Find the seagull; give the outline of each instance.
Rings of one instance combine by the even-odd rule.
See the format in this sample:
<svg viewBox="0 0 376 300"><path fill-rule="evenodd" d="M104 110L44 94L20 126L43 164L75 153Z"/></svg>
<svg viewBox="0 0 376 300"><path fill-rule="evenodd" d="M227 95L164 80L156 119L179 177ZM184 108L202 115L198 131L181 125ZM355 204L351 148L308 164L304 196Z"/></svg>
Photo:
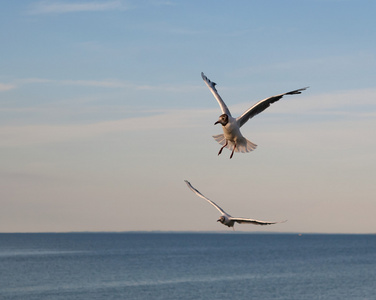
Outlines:
<svg viewBox="0 0 376 300"><path fill-rule="evenodd" d="M185 181L185 182L190 189L198 196L206 200L207 201L217 209L222 215L217 221L229 227L234 227L235 222L240 224L245 223L249 223L257 225L267 225L286 222L287 221L278 222L274 222L262 221L253 219L237 217L233 217L227 213L220 207L215 203L206 197L191 185L191 183L186 180Z"/></svg>
<svg viewBox="0 0 376 300"><path fill-rule="evenodd" d="M201 74L202 78L218 102L222 112L218 120L213 125L221 124L224 134L216 135L212 137L222 146L218 153L219 156L225 147L232 150L230 158L231 159L234 153L234 151L243 153L253 151L257 146L257 145L248 140L241 135L240 129L247 121L263 111L273 103L281 99L285 95L289 95L302 94L300 93L308 88L308 87L303 88L277 95L261 100L247 110L240 116L236 118L233 118L228 108L218 93L215 87L216 83L210 81L202 72Z"/></svg>

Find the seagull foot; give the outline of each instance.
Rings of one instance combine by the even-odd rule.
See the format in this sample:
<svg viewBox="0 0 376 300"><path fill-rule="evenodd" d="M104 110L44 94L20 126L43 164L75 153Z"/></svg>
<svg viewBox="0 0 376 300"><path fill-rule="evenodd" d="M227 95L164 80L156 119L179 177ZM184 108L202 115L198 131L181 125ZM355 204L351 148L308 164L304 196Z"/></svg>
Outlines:
<svg viewBox="0 0 376 300"><path fill-rule="evenodd" d="M231 154L230 156L230 160L232 158L236 147L236 144L235 144Z"/></svg>
<svg viewBox="0 0 376 300"><path fill-rule="evenodd" d="M218 157L222 152L223 148L227 146L228 145L228 141L226 139L226 142L221 148L218 153Z"/></svg>

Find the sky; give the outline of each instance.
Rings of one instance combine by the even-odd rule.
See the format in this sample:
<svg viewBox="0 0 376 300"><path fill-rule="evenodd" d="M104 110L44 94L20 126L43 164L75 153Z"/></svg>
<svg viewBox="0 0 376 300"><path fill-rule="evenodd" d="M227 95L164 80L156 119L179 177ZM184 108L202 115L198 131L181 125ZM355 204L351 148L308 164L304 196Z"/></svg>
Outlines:
<svg viewBox="0 0 376 300"><path fill-rule="evenodd" d="M236 225L234 230L247 232L352 233L375 233L376 189L376 38L375 0L161 1L81 1L20 1L2 1L0 13L0 155L0 232L139 231L233 231L216 221L220 215L218 211L187 188L184 179L232 215L270 221L289 220L285 223L268 226ZM221 113L218 104L201 78L201 71L217 84L217 89L235 118L262 98L309 86L301 95L286 96L241 127L243 135L258 146L256 150L247 154L236 153L230 161L227 148L217 157L220 146L211 136L222 133L220 125L213 126Z"/></svg>

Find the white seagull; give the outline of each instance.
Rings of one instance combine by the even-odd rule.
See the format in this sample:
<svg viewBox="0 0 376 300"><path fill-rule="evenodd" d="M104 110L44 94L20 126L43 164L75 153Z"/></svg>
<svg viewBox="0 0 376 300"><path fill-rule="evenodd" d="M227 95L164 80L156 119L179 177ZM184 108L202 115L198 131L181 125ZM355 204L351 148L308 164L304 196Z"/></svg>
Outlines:
<svg viewBox="0 0 376 300"><path fill-rule="evenodd" d="M245 223L249 223L257 225L267 225L286 222L287 221L277 222L273 222L263 221L252 219L247 218L233 217L227 213L220 207L215 203L206 197L202 194L196 189L186 180L185 181L185 182L190 189L197 195L207 201L217 209L222 215L217 221L229 227L234 227L235 222L240 224Z"/></svg>
<svg viewBox="0 0 376 300"><path fill-rule="evenodd" d="M202 78L218 102L222 111L222 115L220 115L218 121L214 125L220 123L222 126L224 134L216 135L212 137L222 146L218 153L220 155L224 147L232 150L230 158L232 158L234 151L243 153L251 151L255 149L257 145L243 137L240 131L240 127L244 125L247 121L263 111L273 103L279 100L285 95L289 95L302 94L300 93L308 88L308 87L303 88L264 99L258 102L247 110L240 116L236 118L233 118L228 108L218 93L215 87L216 83L210 81L202 72L201 74Z"/></svg>

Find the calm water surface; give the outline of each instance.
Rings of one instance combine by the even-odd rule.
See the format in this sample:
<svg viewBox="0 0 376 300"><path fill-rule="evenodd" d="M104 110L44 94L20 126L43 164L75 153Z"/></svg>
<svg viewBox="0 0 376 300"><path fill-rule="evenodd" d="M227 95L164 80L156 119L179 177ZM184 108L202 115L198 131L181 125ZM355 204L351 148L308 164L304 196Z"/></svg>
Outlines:
<svg viewBox="0 0 376 300"><path fill-rule="evenodd" d="M308 234L300 236L296 234L186 233L43 233L41 234L0 234L0 299L217 299L221 298L250 299L376 299L376 235L324 235Z"/></svg>

